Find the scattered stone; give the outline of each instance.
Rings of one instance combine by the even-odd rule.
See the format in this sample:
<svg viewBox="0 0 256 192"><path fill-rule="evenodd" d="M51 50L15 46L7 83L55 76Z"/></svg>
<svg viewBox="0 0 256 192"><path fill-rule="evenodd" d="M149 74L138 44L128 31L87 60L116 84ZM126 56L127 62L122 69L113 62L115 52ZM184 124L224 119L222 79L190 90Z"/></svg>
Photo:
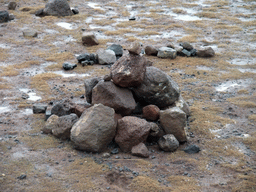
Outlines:
<svg viewBox="0 0 256 192"><path fill-rule="evenodd" d="M176 107L175 107L164 110L161 110L160 113L160 121L161 125L166 133L167 134L173 134L179 142L183 142L187 141L186 132L185 133L186 121L187 118L185 112L183 112L180 108Z"/></svg>
<svg viewBox="0 0 256 192"><path fill-rule="evenodd" d="M128 55L121 57L111 68L111 74L113 82L117 85L123 87L135 87L140 85L144 78L146 69L146 60L145 58L138 55Z"/></svg>
<svg viewBox="0 0 256 192"><path fill-rule="evenodd" d="M23 36L26 37L37 37L38 33L36 31L28 29L28 30L23 31Z"/></svg>
<svg viewBox="0 0 256 192"><path fill-rule="evenodd" d="M116 62L116 56L114 51L109 49L105 50L103 49L99 49L97 52L98 63L102 65L108 64L112 64Z"/></svg>
<svg viewBox="0 0 256 192"><path fill-rule="evenodd" d="M148 122L146 120L135 117L129 116L122 117L124 118L118 120L117 128L117 132L115 138L116 143L118 144L122 151L127 152L131 151L132 147L137 145L142 142L145 142L149 134L150 130L150 126Z"/></svg>
<svg viewBox="0 0 256 192"><path fill-rule="evenodd" d="M82 66L91 65L98 63L97 59L95 54L84 53L86 54L82 54L77 57L78 62L82 64Z"/></svg>
<svg viewBox="0 0 256 192"><path fill-rule="evenodd" d="M171 48L176 50L178 55L180 54L183 49L183 47L178 45L179 46L172 44L168 44L167 47Z"/></svg>
<svg viewBox="0 0 256 192"><path fill-rule="evenodd" d="M82 37L82 41L83 45L93 46L94 45L98 45L99 43L95 35L91 32L86 32L84 33L83 33Z"/></svg>
<svg viewBox="0 0 256 192"><path fill-rule="evenodd" d="M140 55L142 48L141 49L141 44L139 42L136 42L132 43L131 47L126 50L128 50L130 54L136 55Z"/></svg>
<svg viewBox="0 0 256 192"><path fill-rule="evenodd" d="M130 115L135 108L136 107L136 103L133 97L133 96L132 92L128 89L122 88L117 86L111 81L101 81L93 88L92 93L92 104L96 104L100 103L104 105L108 106L114 109L116 113L123 115Z"/></svg>
<svg viewBox="0 0 256 192"><path fill-rule="evenodd" d="M40 9L36 11L35 14L35 15L39 17L43 17L47 15L44 13L44 9Z"/></svg>
<svg viewBox="0 0 256 192"><path fill-rule="evenodd" d="M71 70L75 68L76 67L78 66L76 64L72 64L68 62L64 62L66 63L62 63L64 64L62 65L64 70Z"/></svg>
<svg viewBox="0 0 256 192"><path fill-rule="evenodd" d="M72 113L72 114L59 117L56 123L56 125L57 126L53 127L52 132L53 135L64 140L70 138L70 131L72 127L78 119L78 116L76 114Z"/></svg>
<svg viewBox="0 0 256 192"><path fill-rule="evenodd" d="M198 57L213 57L215 54L214 50L210 47L204 49L200 49L196 51L198 52L196 53Z"/></svg>
<svg viewBox="0 0 256 192"><path fill-rule="evenodd" d="M177 51L174 49L167 47L162 47L160 48L159 48L158 52L157 57L162 58L168 58L175 59L177 55Z"/></svg>
<svg viewBox="0 0 256 192"><path fill-rule="evenodd" d="M42 129L43 133L47 134L52 133L52 128L53 130L56 126L59 118L57 115L53 115L49 117L46 122L44 127Z"/></svg>
<svg viewBox="0 0 256 192"><path fill-rule="evenodd" d="M148 55L157 56L158 52L158 51L155 47L151 46L146 46L145 49L145 53Z"/></svg>
<svg viewBox="0 0 256 192"><path fill-rule="evenodd" d="M9 13L6 11L0 11L0 23L8 22L9 20Z"/></svg>
<svg viewBox="0 0 256 192"><path fill-rule="evenodd" d="M47 106L47 105L40 104L37 104L33 105L33 112L34 114L45 113Z"/></svg>
<svg viewBox="0 0 256 192"><path fill-rule="evenodd" d="M79 10L76 8L71 8L71 10L73 13L74 14L79 14Z"/></svg>
<svg viewBox="0 0 256 192"><path fill-rule="evenodd" d="M171 134L166 134L168 135L165 135L158 140L158 144L160 148L164 151L168 152L172 152L176 150L179 146L179 142L175 137L175 136Z"/></svg>
<svg viewBox="0 0 256 192"><path fill-rule="evenodd" d="M18 177L16 178L19 179L21 180L26 179L27 175L23 174Z"/></svg>
<svg viewBox="0 0 256 192"><path fill-rule="evenodd" d="M135 18L137 17L133 16L129 18L130 21L135 20L137 19Z"/></svg>
<svg viewBox="0 0 256 192"><path fill-rule="evenodd" d="M43 11L44 15L55 16L71 16L72 14L72 12L68 3L67 0L51 0L45 5L45 9Z"/></svg>
<svg viewBox="0 0 256 192"><path fill-rule="evenodd" d="M15 18L13 14L9 14L9 20L14 20Z"/></svg>
<svg viewBox="0 0 256 192"><path fill-rule="evenodd" d="M182 48L188 50L189 51L193 49L193 47L190 43L186 42L182 42L184 43L180 43L180 46L184 47Z"/></svg>
<svg viewBox="0 0 256 192"><path fill-rule="evenodd" d="M21 95L22 99L28 99L29 97L29 95L25 93L22 93L22 97Z"/></svg>
<svg viewBox="0 0 256 192"><path fill-rule="evenodd" d="M192 56L191 55L191 54L188 50L184 49L181 51L182 54L188 57Z"/></svg>
<svg viewBox="0 0 256 192"><path fill-rule="evenodd" d="M70 105L68 103L62 102L64 103L56 103L52 108L51 113L56 115L59 116L69 115L71 113L70 109Z"/></svg>
<svg viewBox="0 0 256 192"><path fill-rule="evenodd" d="M114 109L108 107L101 104L96 104L89 108L84 112L80 118L74 125L71 130L71 139L74 143L78 149L87 151L92 152L99 152L106 148L108 144L112 141L115 136L116 130L116 124L114 120L114 113L115 115Z"/></svg>
<svg viewBox="0 0 256 192"><path fill-rule="evenodd" d="M8 5L8 9L11 10L15 10L17 5L17 3L15 2L9 2Z"/></svg>
<svg viewBox="0 0 256 192"><path fill-rule="evenodd" d="M194 154L199 152L200 150L200 148L196 145L190 145L184 149L185 152L189 154Z"/></svg>
<svg viewBox="0 0 256 192"><path fill-rule="evenodd" d="M113 44L111 45L106 49L109 50L107 49L114 51L116 56L117 57L121 57L123 54L123 49L121 45L117 44Z"/></svg>
<svg viewBox="0 0 256 192"><path fill-rule="evenodd" d="M132 89L138 99L148 104L152 104L158 106L161 110L161 108L165 108L171 105L176 101L178 100L180 93L180 91L178 85L171 78L171 77L159 69L154 67L147 67L144 79L140 86L136 87Z"/></svg>
<svg viewBox="0 0 256 192"><path fill-rule="evenodd" d="M89 103L93 102L92 101L92 91L95 86L101 81L102 81L102 78L100 77L92 77L94 78L87 79L84 81L85 89L86 101Z"/></svg>
<svg viewBox="0 0 256 192"><path fill-rule="evenodd" d="M132 155L142 157L148 158L149 156L149 152L145 144L143 143L139 143L138 145L134 146L133 146L131 151Z"/></svg>
<svg viewBox="0 0 256 192"><path fill-rule="evenodd" d="M160 110L159 107L158 107L155 105L148 105L144 107L143 108L143 117L147 120L153 121L157 121L159 118L159 114Z"/></svg>

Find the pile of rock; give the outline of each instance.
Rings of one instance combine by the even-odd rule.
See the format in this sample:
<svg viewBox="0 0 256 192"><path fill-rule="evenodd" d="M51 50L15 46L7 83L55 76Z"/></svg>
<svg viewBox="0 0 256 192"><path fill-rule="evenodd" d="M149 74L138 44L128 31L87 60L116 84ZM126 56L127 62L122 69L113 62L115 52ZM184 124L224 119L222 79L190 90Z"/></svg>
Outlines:
<svg viewBox="0 0 256 192"><path fill-rule="evenodd" d="M141 45L134 44L129 50L129 54L124 55L110 67L110 74L104 77L96 77L85 80L85 87L87 104L76 106L65 103L59 103L53 106L51 110L51 116L49 117L43 130L44 133L51 133L59 138L65 139L70 138L73 142L77 149L84 150L90 152L100 152L104 151L110 142L115 141L123 152L130 152L134 155L145 157L149 157L149 152L145 144L146 141L158 141L159 147L165 151L174 151L179 147L179 143L187 141L186 129L187 117L190 113L189 107L183 99L178 86L167 74L157 68L151 66L147 66L147 61L144 57L140 55L141 49Z"/></svg>
<svg viewBox="0 0 256 192"><path fill-rule="evenodd" d="M170 44L165 47L162 47L158 49L152 46L146 46L145 48L145 52L147 55L156 56L160 58L168 58L175 59L177 55L180 56L184 56L191 57L195 56L202 57L213 57L215 54L214 50L210 47L209 47L202 49L195 49L191 44L187 42L182 42L184 43L180 43L177 47L177 45Z"/></svg>

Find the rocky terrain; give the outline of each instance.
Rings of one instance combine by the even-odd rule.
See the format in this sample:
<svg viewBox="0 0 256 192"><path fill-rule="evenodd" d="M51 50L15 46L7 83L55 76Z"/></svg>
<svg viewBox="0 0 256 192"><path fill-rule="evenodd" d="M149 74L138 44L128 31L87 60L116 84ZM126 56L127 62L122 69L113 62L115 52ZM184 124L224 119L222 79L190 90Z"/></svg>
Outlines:
<svg viewBox="0 0 256 192"><path fill-rule="evenodd" d="M0 0L0 11L8 11L0 13L0 166L0 191L55 191L256 191L256 138L256 76L256 27L255 0L228 0L154 1L87 1L70 0L61 10L52 10L50 5L45 1L18 0L11 4L6 0ZM60 130L57 129L50 134L43 132L46 125L45 114L33 114L33 106L45 105L49 107L68 100L70 103L87 108L89 102L95 103L98 98L89 99L83 83L94 77L112 79L114 83L121 78L113 76L113 64L117 58L120 63L124 58L108 49L114 44L121 45L125 54L130 53L143 55L149 65L162 71L178 84L182 96L189 105L191 112L187 120L187 142L181 142L176 151L166 152L159 148L157 141L149 140L143 146L139 145L139 149L148 150L146 156L138 157L137 148L127 149L119 143L112 142L101 151L94 153L78 149L71 137L63 135L56 138ZM197 50L212 48L206 58ZM95 34L93 43L85 38L90 34ZM90 54L88 59L78 58L85 53ZM71 116L69 122L76 121L77 117ZM130 45L135 42L135 49L131 50ZM122 118L124 125L128 118ZM168 50L168 58L163 58ZM123 86L128 82L122 82L119 86ZM131 122L136 117L129 117ZM94 59L94 54L99 55ZM119 112L124 112L123 107ZM108 77L111 71L112 77Z"/></svg>

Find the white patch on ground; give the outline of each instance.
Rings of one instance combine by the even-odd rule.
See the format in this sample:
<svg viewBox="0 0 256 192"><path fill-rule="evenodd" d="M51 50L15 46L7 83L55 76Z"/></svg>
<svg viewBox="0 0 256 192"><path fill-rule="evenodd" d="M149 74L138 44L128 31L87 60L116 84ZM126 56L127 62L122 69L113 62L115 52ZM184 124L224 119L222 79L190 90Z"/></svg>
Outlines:
<svg viewBox="0 0 256 192"><path fill-rule="evenodd" d="M10 49L11 47L6 44L0 44L0 48L6 49Z"/></svg>
<svg viewBox="0 0 256 192"><path fill-rule="evenodd" d="M238 68L239 71L243 73L249 72L252 73L256 73L256 69L249 69L251 68L246 69Z"/></svg>
<svg viewBox="0 0 256 192"><path fill-rule="evenodd" d="M87 5L92 8L95 9L99 9L104 10L103 7L102 9L98 3L90 2L88 2Z"/></svg>
<svg viewBox="0 0 256 192"><path fill-rule="evenodd" d="M219 85L220 86L215 87L216 91L221 92L231 91L233 87L234 88L242 88L246 87L252 83L252 80L248 79L244 80L241 80L227 81Z"/></svg>
<svg viewBox="0 0 256 192"><path fill-rule="evenodd" d="M56 23L56 24L61 27L66 29L71 30L75 28L76 27L72 26L74 25L66 22L60 22Z"/></svg>
<svg viewBox="0 0 256 192"><path fill-rule="evenodd" d="M21 113L24 115L32 115L33 114L33 110L31 109L24 109L26 110L22 110Z"/></svg>
<svg viewBox="0 0 256 192"><path fill-rule="evenodd" d="M65 78L74 77L84 77L91 76L88 74L78 74L74 73L70 74L71 73L65 73L62 71L56 71L53 73L60 75Z"/></svg>
<svg viewBox="0 0 256 192"><path fill-rule="evenodd" d="M26 100L37 101L43 99L39 96L36 96L36 93L34 92L32 92L32 90L26 88L22 88L18 90L20 90L20 91L25 93L28 94L29 98Z"/></svg>
<svg viewBox="0 0 256 192"><path fill-rule="evenodd" d="M233 59L229 61L231 64L238 65L247 65L254 64L256 61L256 59L244 58L245 59L235 58L237 59Z"/></svg>
<svg viewBox="0 0 256 192"><path fill-rule="evenodd" d="M0 107L0 113L4 113L12 111L11 110L11 108L9 107Z"/></svg>
<svg viewBox="0 0 256 192"><path fill-rule="evenodd" d="M199 70L212 71L213 69L209 67L203 66L197 66L197 68L195 69Z"/></svg>
<svg viewBox="0 0 256 192"><path fill-rule="evenodd" d="M19 151L17 152L16 152L12 154L13 158L16 158L17 159L25 157L25 154Z"/></svg>
<svg viewBox="0 0 256 192"><path fill-rule="evenodd" d="M45 33L46 32L50 34L54 34L59 33L58 31L51 29L45 29Z"/></svg>

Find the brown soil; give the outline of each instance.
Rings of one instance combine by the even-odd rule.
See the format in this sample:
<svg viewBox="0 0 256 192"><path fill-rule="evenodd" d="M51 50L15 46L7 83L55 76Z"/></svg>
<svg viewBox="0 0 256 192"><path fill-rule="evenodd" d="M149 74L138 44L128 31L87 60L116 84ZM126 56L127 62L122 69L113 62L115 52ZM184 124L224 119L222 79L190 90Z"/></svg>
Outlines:
<svg viewBox="0 0 256 192"><path fill-rule="evenodd" d="M80 13L74 16L61 18L55 17L38 18L33 15L34 11L44 6L45 1L17 0L18 6L15 11L8 11L15 16L15 20L0 25L0 191L144 191L243 191L256 191L256 78L256 73L255 1L246 0L240 1L217 0L213 1L188 1L123 1L94 1L100 6L95 8L88 6L89 1L69 0L70 6L79 8ZM144 46L151 45L158 47L172 43L187 41L196 47L211 45L217 53L212 59L179 57L173 60L160 59L156 57L147 57L157 67L169 74L180 86L184 98L190 105L192 113L189 119L188 129L190 134L189 140L173 153L161 152L156 145L148 146L151 155L147 160L120 152L104 159L101 154L93 154L75 150L70 141L62 141L50 135L41 134L41 128L45 125L44 116L31 114L32 104L55 102L67 98L75 102L86 102L79 97L84 94L83 79L108 74L109 70L108 66L93 65L84 67L80 65L72 71L64 74L76 74L76 76L67 78L61 75L62 63L68 61L76 64L76 55L88 52L92 53L113 43L121 44L126 49L135 40L142 42ZM82 29L88 31L94 31L100 41L100 46L86 47L81 44ZM35 101L22 99L23 92L19 89L29 89L42 99ZM191 144L197 144L201 150L198 154L186 154L182 149ZM36 30L39 35L35 38L23 38L22 31L28 28ZM74 28L66 29L56 25L60 22L70 23ZM0 10L6 10L8 1L0 0ZM136 21L127 21L134 13L136 17ZM80 76L87 73L91 76ZM190 21L186 21L188 13ZM27 177L22 179L22 174ZM110 148L105 152L111 152Z"/></svg>

